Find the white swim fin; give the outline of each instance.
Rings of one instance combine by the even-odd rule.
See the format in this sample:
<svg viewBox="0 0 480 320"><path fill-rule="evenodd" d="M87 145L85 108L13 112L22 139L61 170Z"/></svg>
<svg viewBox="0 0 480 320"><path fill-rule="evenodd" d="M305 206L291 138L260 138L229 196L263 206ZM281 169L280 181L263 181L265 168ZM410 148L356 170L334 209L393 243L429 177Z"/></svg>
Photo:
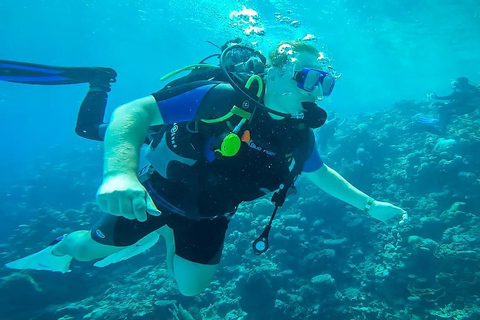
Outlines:
<svg viewBox="0 0 480 320"><path fill-rule="evenodd" d="M70 264L73 258L69 255L59 256L52 255L52 251L57 245L52 245L38 252L23 258L14 261L6 264L5 267L13 269L17 269L22 270L26 269L43 270L65 273L70 272Z"/></svg>
<svg viewBox="0 0 480 320"><path fill-rule="evenodd" d="M158 242L160 235L155 231L154 231L138 241L133 245L127 247L115 253L110 255L103 259L95 263L94 266L99 267L105 267L113 263L121 262L139 254L144 252L153 246Z"/></svg>

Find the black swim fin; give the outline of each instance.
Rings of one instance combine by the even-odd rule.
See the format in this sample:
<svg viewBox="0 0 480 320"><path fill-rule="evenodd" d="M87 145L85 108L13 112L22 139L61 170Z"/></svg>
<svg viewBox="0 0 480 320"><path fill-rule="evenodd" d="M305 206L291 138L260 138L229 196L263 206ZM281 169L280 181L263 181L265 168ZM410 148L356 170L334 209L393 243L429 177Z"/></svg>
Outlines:
<svg viewBox="0 0 480 320"><path fill-rule="evenodd" d="M111 83L115 82L117 74L112 68L92 67L59 67L36 64L13 61L0 60L0 80L10 82L38 85L62 85L84 83L89 83L92 85L107 86Z"/></svg>

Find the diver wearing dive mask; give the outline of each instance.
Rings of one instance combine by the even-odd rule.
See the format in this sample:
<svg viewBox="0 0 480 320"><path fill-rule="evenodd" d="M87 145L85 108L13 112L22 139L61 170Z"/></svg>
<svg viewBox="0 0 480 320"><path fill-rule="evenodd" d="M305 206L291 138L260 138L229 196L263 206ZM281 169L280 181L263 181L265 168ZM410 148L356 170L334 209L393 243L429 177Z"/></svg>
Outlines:
<svg viewBox="0 0 480 320"><path fill-rule="evenodd" d="M327 97L332 93L336 80L330 73L311 68L303 68L302 70L294 72L293 80L297 81L297 87L307 92L312 92L321 89L322 95L323 97ZM302 102L304 116L303 120L307 126L313 129L321 127L325 122L327 118L327 114L324 109L317 105L315 102Z"/></svg>
<svg viewBox="0 0 480 320"><path fill-rule="evenodd" d="M324 112L313 102L321 95L332 92L333 82L327 75L307 69L322 70L318 50L303 42L285 41L276 45L269 56L271 63L264 92L262 77L251 74L238 93L240 85L231 80L235 75L220 60L220 66L205 65L204 61L180 70L195 70L190 77L177 79L153 94L132 101L116 109L106 132L104 178L97 194L99 208L107 213L89 230L78 230L56 240L52 246L6 265L14 269L32 269L68 272L73 258L84 261L102 259L95 264L101 266L125 260L152 247L161 235L165 239L167 263L181 294L188 296L198 295L209 285L220 262L229 221L241 203L255 200L273 191L274 212L265 230L252 246L255 253L260 254L268 249L268 234L277 210L284 202L298 175L304 173L316 186L381 221L387 221L405 213L401 208L372 199L350 184L336 172L324 164L318 153L313 132L302 123L314 127L320 123ZM10 62L0 64L0 73L5 81L25 83L26 75L34 77L35 83L56 84L92 82L91 71L97 74L98 68L60 68ZM97 105L82 104L86 115L91 115L92 127L103 121L106 98L105 91L96 101ZM103 88L107 91L116 74L113 70L104 68L99 71L108 71ZM248 71L256 66L253 62L245 64L243 70ZM219 136L225 144L217 147L214 141ZM52 79L51 74L63 76L59 83ZM252 98L246 91L257 92ZM294 71L301 71L293 80ZM200 125L192 130L191 123ZM147 138L150 144L142 147ZM229 83L222 76L224 71ZM217 76L221 81L212 81Z"/></svg>

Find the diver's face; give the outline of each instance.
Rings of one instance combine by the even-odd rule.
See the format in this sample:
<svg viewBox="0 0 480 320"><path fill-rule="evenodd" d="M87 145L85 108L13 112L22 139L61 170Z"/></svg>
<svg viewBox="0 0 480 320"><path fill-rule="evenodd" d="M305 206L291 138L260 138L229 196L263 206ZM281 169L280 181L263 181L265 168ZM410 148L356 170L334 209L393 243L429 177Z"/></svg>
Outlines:
<svg viewBox="0 0 480 320"><path fill-rule="evenodd" d="M301 102L314 102L323 98L323 92L321 86L317 86L313 91L309 92L302 89L297 86L297 82L294 78L295 73L305 68L320 69L322 68L319 57L307 52L300 52L288 57L289 60L285 66L272 68L268 71L269 75L267 77L267 92L269 91L276 96L276 100L281 102L283 106L283 109L297 112L303 109Z"/></svg>
<svg viewBox="0 0 480 320"><path fill-rule="evenodd" d="M291 80L297 88L296 92L300 94L305 99L304 101L314 102L316 100L322 100L324 93L322 89L322 86L317 84L313 90L309 91L302 89L297 86L297 81L293 79L296 72L299 72L306 68L309 69L314 69L321 70L322 68L318 55L316 56L310 53L302 52L295 57L291 63L291 67L288 72Z"/></svg>

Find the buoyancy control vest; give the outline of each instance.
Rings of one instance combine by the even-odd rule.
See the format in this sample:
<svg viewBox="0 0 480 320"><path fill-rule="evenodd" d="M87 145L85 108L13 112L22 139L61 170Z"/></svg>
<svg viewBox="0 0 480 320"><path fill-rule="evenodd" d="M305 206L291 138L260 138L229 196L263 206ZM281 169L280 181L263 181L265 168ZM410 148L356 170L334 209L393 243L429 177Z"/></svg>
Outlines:
<svg viewBox="0 0 480 320"><path fill-rule="evenodd" d="M203 92L198 97L200 106L194 120L163 125L145 151L145 156L149 163L155 170L144 183L154 199L165 210L194 219L209 218L235 212L240 202L253 200L278 189L301 172L292 173L293 165L296 161L297 167L301 167L313 149L313 131L297 121L287 120L274 120L263 110L256 110L256 116L246 121L240 110L248 112L248 101L228 84L220 82L198 82L177 86L174 93L181 96L182 93ZM226 135L234 131L242 123L236 134L241 140L239 148L234 155L223 155L219 145ZM171 97L172 92L160 91L160 96L156 99L167 99ZM206 91L201 89L206 86L212 86ZM144 173L150 171L143 168ZM229 117L224 116L231 113Z"/></svg>
<svg viewBox="0 0 480 320"><path fill-rule="evenodd" d="M207 218L234 213L241 202L256 199L275 189L271 200L275 206L269 222L262 233L253 243L253 252L258 255L268 250L268 235L277 211L283 204L314 147L314 137L312 129L321 126L327 118L326 112L314 103L303 104L305 112L297 114L287 114L268 108L262 103L264 90L262 77L265 73L265 67L266 59L262 54L250 48L239 45L234 42L222 47L222 53L209 56L196 64L174 71L162 78L162 80L186 70L191 72L185 76L169 83L159 92L171 96L206 86L210 86L196 102L202 106L193 120L164 125L149 139L150 145L144 148L145 157L140 162L139 176L152 197L162 209L194 219ZM219 57L219 66L209 65L205 61L213 57ZM281 121L272 119L268 113L283 117Z"/></svg>

